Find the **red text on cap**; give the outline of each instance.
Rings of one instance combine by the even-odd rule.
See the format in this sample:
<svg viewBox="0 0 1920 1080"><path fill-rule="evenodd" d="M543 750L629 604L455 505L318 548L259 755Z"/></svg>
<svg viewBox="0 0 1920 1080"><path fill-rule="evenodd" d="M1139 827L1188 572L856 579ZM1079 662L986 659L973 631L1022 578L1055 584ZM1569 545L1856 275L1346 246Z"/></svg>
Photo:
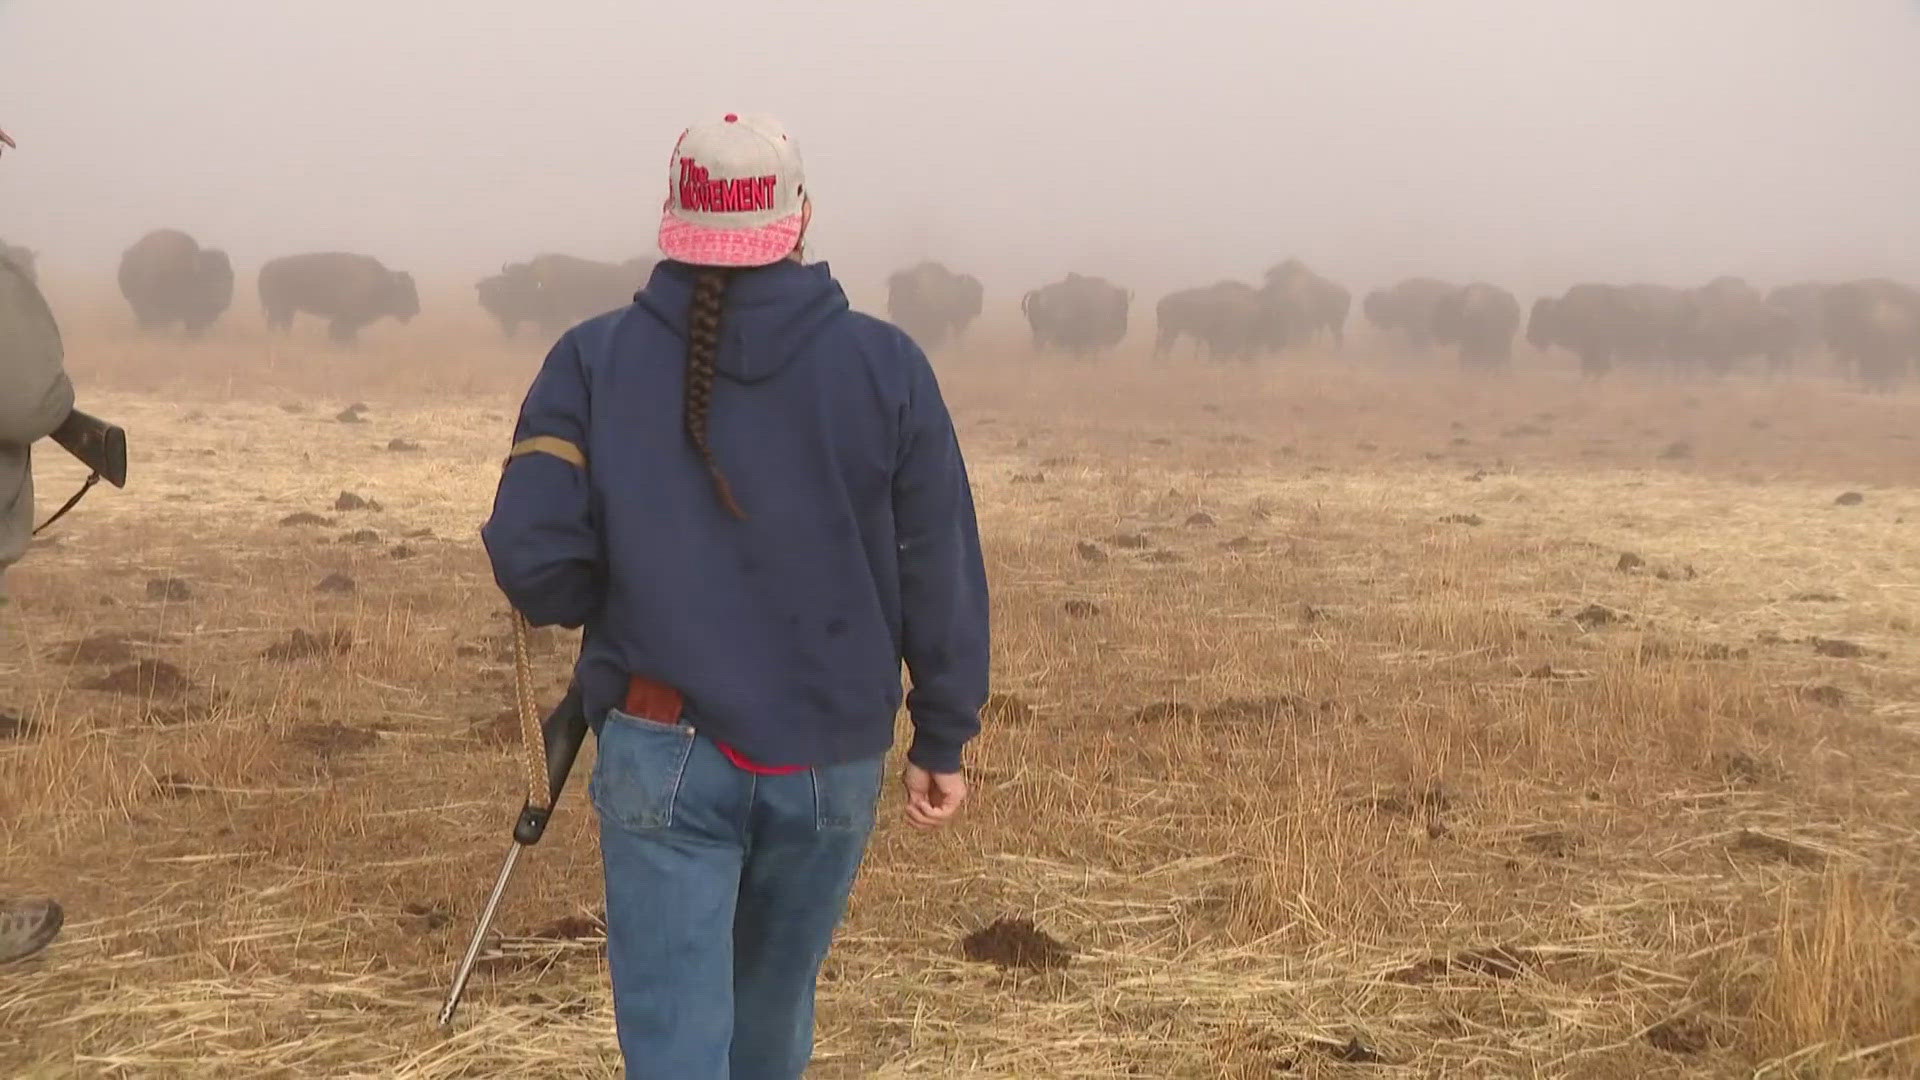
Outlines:
<svg viewBox="0 0 1920 1080"><path fill-rule="evenodd" d="M778 176L773 174L717 180L711 179L708 170L689 158L682 158L680 162L679 203L682 210L713 212L754 212L773 208Z"/></svg>

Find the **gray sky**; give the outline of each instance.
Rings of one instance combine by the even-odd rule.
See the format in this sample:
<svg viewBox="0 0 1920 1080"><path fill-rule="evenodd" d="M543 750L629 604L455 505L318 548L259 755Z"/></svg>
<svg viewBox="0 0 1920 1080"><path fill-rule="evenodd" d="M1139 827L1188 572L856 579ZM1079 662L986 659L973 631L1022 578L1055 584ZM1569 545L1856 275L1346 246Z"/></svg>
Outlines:
<svg viewBox="0 0 1920 1080"><path fill-rule="evenodd" d="M1789 277L1887 274L1920 280L1920 0L1347 0L1327 2L1060 0L744 0L698 5L588 0L0 0L0 122L22 145L0 160L0 236L38 248L52 272L104 270L146 229L172 224L230 252L244 281L263 259L301 249L360 249L427 276L474 277L541 249L604 257L651 252L671 142L688 120L736 110L779 114L802 144L816 201L816 249L858 290L904 261L931 254L979 274L1002 299L1071 269L1107 274L1144 292L1253 273L1292 254L1357 288L1414 272L1502 281L1523 294L1583 278L1693 282L1731 271L1765 284Z"/></svg>

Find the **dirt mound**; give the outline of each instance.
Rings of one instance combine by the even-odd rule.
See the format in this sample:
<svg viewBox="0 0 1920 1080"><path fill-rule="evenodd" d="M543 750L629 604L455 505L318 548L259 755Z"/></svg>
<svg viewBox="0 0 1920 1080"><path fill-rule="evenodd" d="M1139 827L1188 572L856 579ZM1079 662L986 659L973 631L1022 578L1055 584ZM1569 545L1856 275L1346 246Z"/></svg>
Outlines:
<svg viewBox="0 0 1920 1080"><path fill-rule="evenodd" d="M421 444L408 439L396 437L387 442L386 450L393 452L412 452L421 450Z"/></svg>
<svg viewBox="0 0 1920 1080"><path fill-rule="evenodd" d="M80 684L82 688L107 692L142 696L171 695L191 690L192 684L176 666L165 661L152 659L144 659L118 668L99 678Z"/></svg>
<svg viewBox="0 0 1920 1080"><path fill-rule="evenodd" d="M1143 550L1149 547L1151 542L1144 534L1137 532L1116 534L1108 538L1107 542L1117 548L1132 550Z"/></svg>
<svg viewBox="0 0 1920 1080"><path fill-rule="evenodd" d="M414 558L419 554L418 550L406 544L402 543L391 548L388 553L389 557L395 560L404 560Z"/></svg>
<svg viewBox="0 0 1920 1080"><path fill-rule="evenodd" d="M297 725L289 734L288 741L293 744L323 757L365 750L376 744L380 736L372 730L352 727L334 722Z"/></svg>
<svg viewBox="0 0 1920 1080"><path fill-rule="evenodd" d="M1043 472L1035 472L1033 473L1016 473L1011 476L1010 482L1016 484L1040 484L1045 482L1046 478Z"/></svg>
<svg viewBox="0 0 1920 1080"><path fill-rule="evenodd" d="M353 578L342 572L337 572L328 573L315 587L316 592L331 594L352 594L356 589L356 584Z"/></svg>
<svg viewBox="0 0 1920 1080"><path fill-rule="evenodd" d="M1025 724L1031 722L1034 714L1032 707L1016 694L1006 693L991 693L982 711L984 719L989 722L1013 725Z"/></svg>
<svg viewBox="0 0 1920 1080"><path fill-rule="evenodd" d="M1815 636L1807 640L1817 654L1825 657L1843 659L1858 659L1877 655L1872 651L1852 641L1840 639L1828 639Z"/></svg>
<svg viewBox="0 0 1920 1080"><path fill-rule="evenodd" d="M1836 497L1834 504L1840 506L1854 506L1861 505L1865 500L1864 494L1854 491L1848 491Z"/></svg>
<svg viewBox="0 0 1920 1080"><path fill-rule="evenodd" d="M1212 515L1205 512L1194 512L1186 518L1184 524L1188 527L1211 527L1216 524L1216 520Z"/></svg>
<svg viewBox="0 0 1920 1080"><path fill-rule="evenodd" d="M1084 541L1077 543L1076 552L1081 560L1094 563L1102 563L1108 561L1109 557L1107 553L1097 545L1091 542Z"/></svg>
<svg viewBox="0 0 1920 1080"><path fill-rule="evenodd" d="M366 406L356 403L343 410L335 415L335 420L342 423L365 423L365 416Z"/></svg>
<svg viewBox="0 0 1920 1080"><path fill-rule="evenodd" d="M352 648L353 640L351 633L343 629L336 628L323 635L314 634L302 629L292 630L287 638L263 651L262 658L270 660L284 661L347 653Z"/></svg>
<svg viewBox="0 0 1920 1080"><path fill-rule="evenodd" d="M1067 966L1073 955L1071 947L1038 929L1032 921L1023 918L999 917L987 926L968 935L961 941L963 954L968 960L993 964L1004 969L1018 968L1030 970L1059 969Z"/></svg>
<svg viewBox="0 0 1920 1080"><path fill-rule="evenodd" d="M1692 1055L1704 1052L1714 1044L1713 1032L1710 1026L1700 1020L1692 1018L1672 1018L1655 1024L1644 1033L1645 1040L1656 1049L1678 1055Z"/></svg>
<svg viewBox="0 0 1920 1080"><path fill-rule="evenodd" d="M338 538L338 542L344 544L378 544L381 540L380 533L371 529L360 529L343 534Z"/></svg>
<svg viewBox="0 0 1920 1080"><path fill-rule="evenodd" d="M1732 852L1770 861L1781 862L1798 868L1809 869L1821 867L1828 861L1826 853L1797 841L1745 828L1729 845Z"/></svg>
<svg viewBox="0 0 1920 1080"><path fill-rule="evenodd" d="M508 746L517 744L520 738L520 721L517 709L508 706L492 716L476 718L469 726L468 734L483 744L494 746Z"/></svg>
<svg viewBox="0 0 1920 1080"><path fill-rule="evenodd" d="M162 577L148 580L146 584L146 595L149 600L167 602L182 602L192 599L194 594L190 586L185 580L173 577Z"/></svg>
<svg viewBox="0 0 1920 1080"><path fill-rule="evenodd" d="M1195 719L1199 714L1197 709L1191 705L1170 701L1161 701L1142 706L1129 715L1129 721L1136 723L1161 723L1178 720L1182 721Z"/></svg>
<svg viewBox="0 0 1920 1080"><path fill-rule="evenodd" d="M280 519L278 524L282 526L297 526L314 525L329 526L334 524L336 520L308 511L300 511L286 516Z"/></svg>
<svg viewBox="0 0 1920 1080"><path fill-rule="evenodd" d="M58 646L49 654L49 658L57 662L67 664L99 664L106 665L131 663L138 658L135 643L124 636L117 634L97 634Z"/></svg>
<svg viewBox="0 0 1920 1080"><path fill-rule="evenodd" d="M425 933L439 930L449 925L452 919L451 912L445 908L418 901L410 901L402 905L400 913L400 921L403 926L416 932Z"/></svg>
<svg viewBox="0 0 1920 1080"><path fill-rule="evenodd" d="M1629 616L1599 604L1590 604L1572 615L1573 621L1585 628L1590 630L1632 621Z"/></svg>
<svg viewBox="0 0 1920 1080"><path fill-rule="evenodd" d="M1631 552L1621 553L1616 565L1616 570L1623 573L1629 573L1647 566L1646 560L1638 554Z"/></svg>
<svg viewBox="0 0 1920 1080"><path fill-rule="evenodd" d="M1096 617L1102 613L1102 609L1096 603L1083 599L1075 598L1066 600L1063 605L1063 612L1070 617L1077 618L1091 618Z"/></svg>
<svg viewBox="0 0 1920 1080"><path fill-rule="evenodd" d="M1465 951L1447 956L1429 958L1389 973L1387 977L1390 981L1415 985L1427 983L1449 974L1456 973L1502 979L1511 979L1538 965L1541 957L1533 950L1497 944L1491 948Z"/></svg>
<svg viewBox="0 0 1920 1080"><path fill-rule="evenodd" d="M26 741L39 738L44 732L44 726L26 717L0 711L0 741Z"/></svg>
<svg viewBox="0 0 1920 1080"><path fill-rule="evenodd" d="M1830 684L1821 684L1802 688L1799 695L1803 699L1826 707L1836 709L1843 708L1846 702L1846 693L1838 687Z"/></svg>
<svg viewBox="0 0 1920 1080"><path fill-rule="evenodd" d="M1262 723L1293 717L1310 711L1310 706L1302 700L1285 695L1277 695L1255 698L1228 698L1206 707L1198 713L1200 721L1211 724Z"/></svg>
<svg viewBox="0 0 1920 1080"><path fill-rule="evenodd" d="M1438 520L1442 524L1457 524L1472 527L1477 527L1484 524L1484 520L1477 515L1473 514L1456 513L1443 516Z"/></svg>
<svg viewBox="0 0 1920 1080"><path fill-rule="evenodd" d="M333 510L345 512L361 510L380 511L383 507L375 500L367 499L353 492L341 491L333 504Z"/></svg>
<svg viewBox="0 0 1920 1080"><path fill-rule="evenodd" d="M568 941L604 937L606 930L606 922L603 914L599 912L579 913L563 916L533 931L529 936L540 939Z"/></svg>

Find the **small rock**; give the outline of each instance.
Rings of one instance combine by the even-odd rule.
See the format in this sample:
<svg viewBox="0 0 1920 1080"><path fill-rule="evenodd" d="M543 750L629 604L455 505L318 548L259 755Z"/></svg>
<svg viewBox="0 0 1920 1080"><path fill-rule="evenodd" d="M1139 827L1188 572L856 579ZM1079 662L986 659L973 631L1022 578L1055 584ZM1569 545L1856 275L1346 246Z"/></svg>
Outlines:
<svg viewBox="0 0 1920 1080"><path fill-rule="evenodd" d="M193 593L188 583L181 579L172 577L149 579L146 584L146 593L149 600L168 602L182 602L192 599Z"/></svg>
<svg viewBox="0 0 1920 1080"><path fill-rule="evenodd" d="M352 594L356 588L356 583L352 578L344 573L336 571L328 574L315 587L316 592L331 594Z"/></svg>
<svg viewBox="0 0 1920 1080"><path fill-rule="evenodd" d="M1849 491L1838 496L1835 500L1835 505L1842 506L1855 506L1864 503L1864 495L1854 491Z"/></svg>

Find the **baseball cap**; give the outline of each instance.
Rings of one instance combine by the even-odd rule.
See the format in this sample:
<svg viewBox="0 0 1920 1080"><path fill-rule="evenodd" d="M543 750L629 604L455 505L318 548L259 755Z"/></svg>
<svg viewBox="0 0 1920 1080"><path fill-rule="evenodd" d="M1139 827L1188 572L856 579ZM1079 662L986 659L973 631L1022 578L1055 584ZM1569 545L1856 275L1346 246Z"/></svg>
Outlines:
<svg viewBox="0 0 1920 1080"><path fill-rule="evenodd" d="M719 120L694 125L682 132L672 154L658 245L665 257L694 265L738 267L769 265L789 256L801 236L804 183L799 148L778 121L769 116L728 114Z"/></svg>

